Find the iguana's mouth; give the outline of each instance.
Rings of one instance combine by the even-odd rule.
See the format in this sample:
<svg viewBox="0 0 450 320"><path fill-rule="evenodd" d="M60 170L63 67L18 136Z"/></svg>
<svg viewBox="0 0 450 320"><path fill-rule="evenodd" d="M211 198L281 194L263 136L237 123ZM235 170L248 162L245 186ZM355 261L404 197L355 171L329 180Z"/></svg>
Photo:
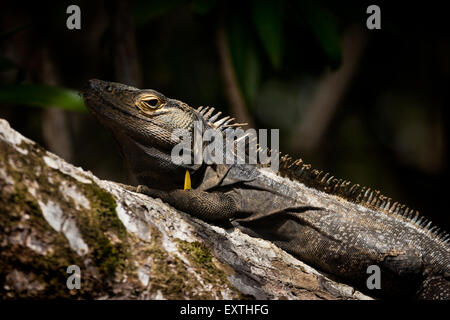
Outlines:
<svg viewBox="0 0 450 320"><path fill-rule="evenodd" d="M109 101L105 98L104 94L101 89L96 86L95 85L92 80L89 80L82 89L82 93L83 99L87 108L97 117L105 117L105 112L100 111L103 109L113 109L132 117L135 118L146 121L150 120L149 119L140 115L139 113L134 113Z"/></svg>

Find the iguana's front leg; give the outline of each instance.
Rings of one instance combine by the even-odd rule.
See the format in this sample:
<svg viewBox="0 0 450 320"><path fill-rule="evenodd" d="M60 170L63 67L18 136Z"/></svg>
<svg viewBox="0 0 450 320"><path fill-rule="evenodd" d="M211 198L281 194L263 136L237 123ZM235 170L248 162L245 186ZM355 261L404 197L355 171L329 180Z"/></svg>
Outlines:
<svg viewBox="0 0 450 320"><path fill-rule="evenodd" d="M149 188L140 184L137 188L137 192L145 194L150 196L159 198L173 206L179 210L183 211L203 220L208 221L225 221L233 217L237 214L238 208L236 201L231 195L225 193L200 191L194 189L184 190L179 189L171 191L165 191Z"/></svg>

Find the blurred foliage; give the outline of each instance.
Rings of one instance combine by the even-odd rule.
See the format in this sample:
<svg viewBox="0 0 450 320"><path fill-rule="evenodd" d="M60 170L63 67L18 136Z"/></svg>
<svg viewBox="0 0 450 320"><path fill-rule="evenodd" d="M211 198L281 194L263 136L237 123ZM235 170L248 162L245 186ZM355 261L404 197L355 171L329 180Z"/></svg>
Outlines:
<svg viewBox="0 0 450 320"><path fill-rule="evenodd" d="M63 88L42 85L24 84L18 85L10 85L0 86L0 102L2 103L18 105L27 105L41 107L53 107L75 111L85 111L87 110L81 97L77 91Z"/></svg>
<svg viewBox="0 0 450 320"><path fill-rule="evenodd" d="M135 22L138 27L143 25L151 19L162 15L182 4L186 2L185 0L152 0L148 1L142 0L138 0L133 3L133 10L134 18Z"/></svg>
<svg viewBox="0 0 450 320"><path fill-rule="evenodd" d="M323 5L320 1L306 0L308 1L301 2L301 6L303 14L302 17L307 23L321 47L328 57L331 66L334 70L339 67L341 63L342 57L340 42L340 38L335 17L330 10Z"/></svg>
<svg viewBox="0 0 450 320"><path fill-rule="evenodd" d="M242 1L228 1L228 10L225 10L223 3L213 0L196 0L192 1L174 0L165 1L161 0L141 1L134 2L134 13L137 26L141 27L154 18L165 14L179 7L190 5L193 13L204 16L208 14L222 22L224 19L227 33L228 46L231 54L235 71L241 91L249 107L253 106L261 84L264 65L267 59L272 68L279 71L283 63L283 55L285 48L285 11L293 10L298 13L296 19L298 27L302 27L304 21L327 57L330 66L335 69L340 65L342 59L338 26L335 18L329 9L319 1L306 0L293 2L283 1L260 1L256 0ZM215 8L222 11L219 15L211 9Z"/></svg>
<svg viewBox="0 0 450 320"><path fill-rule="evenodd" d="M75 111L85 111L87 110L81 97L77 91L64 88L35 84L10 84L6 85L0 85L0 103L16 105L26 105L40 107L52 107ZM24 70L9 59L5 57L0 56L0 72L4 72L13 70L17 70L17 83L22 81ZM13 28L10 30L0 33L0 43L8 40L8 38L32 26L28 23Z"/></svg>
<svg viewBox="0 0 450 320"><path fill-rule="evenodd" d="M298 21L299 25L306 21L311 32L328 58L331 67L337 68L341 61L341 54L338 29L333 15L328 8L319 1L308 0L295 2L281 1L266 1L251 0L247 1L230 1L232 9L220 14L218 18L226 20L226 26L228 45L241 91L249 107L253 106L261 84L264 64L268 61L273 69L279 70L283 63L283 53L285 49L284 16L285 11L294 9L299 12ZM7 87L11 94L5 93L6 87L2 90L1 102L12 103L21 104L45 107L57 107L70 110L84 110L70 90L61 88L35 87L27 86L23 87ZM210 15L215 19L219 15L213 9L223 9L224 4L219 1L211 0L138 0L133 2L133 10L134 20L137 27L144 27L148 21L164 15L175 9L188 5L194 14L203 16ZM0 42L21 31L31 26L27 23L16 27L0 34ZM0 72L18 67L5 57L0 56Z"/></svg>
<svg viewBox="0 0 450 320"><path fill-rule="evenodd" d="M283 48L283 3L280 1L262 1L252 0L251 10L252 20L260 40L274 68L280 68Z"/></svg>
<svg viewBox="0 0 450 320"><path fill-rule="evenodd" d="M235 15L229 20L227 31L229 46L237 79L244 97L249 105L251 105L257 95L261 79L261 62L254 38L250 37L249 27L244 20Z"/></svg>

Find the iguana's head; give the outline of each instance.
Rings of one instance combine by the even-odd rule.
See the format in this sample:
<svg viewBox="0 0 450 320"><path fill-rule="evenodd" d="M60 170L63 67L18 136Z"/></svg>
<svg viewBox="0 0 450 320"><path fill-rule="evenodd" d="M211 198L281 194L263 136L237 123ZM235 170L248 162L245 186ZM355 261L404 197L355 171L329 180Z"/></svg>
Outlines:
<svg viewBox="0 0 450 320"><path fill-rule="evenodd" d="M85 103L88 108L102 124L110 129L115 133L117 132L149 145L155 145L159 146L163 149L170 149L179 142L172 140L172 132L177 128L192 130L194 121L198 117L194 109L190 108L187 104L177 100L168 98L162 94L154 90L146 89L141 90L133 87L117 83L94 79L89 81L83 92L83 96Z"/></svg>
<svg viewBox="0 0 450 320"><path fill-rule="evenodd" d="M89 81L83 91L83 97L86 105L99 121L104 126L111 131L129 167L139 183L151 186L164 187L169 189L178 187L182 184L186 168L197 170L199 166L179 164L174 163L171 158L171 150L181 141L171 134L177 129L186 129L192 132L195 120L200 118L200 114L181 101L168 98L156 91L148 89L142 90L122 84L93 79Z"/></svg>

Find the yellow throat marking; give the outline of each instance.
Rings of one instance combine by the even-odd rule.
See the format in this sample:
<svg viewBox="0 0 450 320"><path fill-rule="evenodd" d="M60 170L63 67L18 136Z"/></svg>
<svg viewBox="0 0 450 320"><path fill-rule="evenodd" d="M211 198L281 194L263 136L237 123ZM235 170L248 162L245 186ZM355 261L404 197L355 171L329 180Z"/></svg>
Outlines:
<svg viewBox="0 0 450 320"><path fill-rule="evenodd" d="M186 170L185 178L184 183L184 190L190 190L191 188L191 182L190 175L188 170Z"/></svg>

